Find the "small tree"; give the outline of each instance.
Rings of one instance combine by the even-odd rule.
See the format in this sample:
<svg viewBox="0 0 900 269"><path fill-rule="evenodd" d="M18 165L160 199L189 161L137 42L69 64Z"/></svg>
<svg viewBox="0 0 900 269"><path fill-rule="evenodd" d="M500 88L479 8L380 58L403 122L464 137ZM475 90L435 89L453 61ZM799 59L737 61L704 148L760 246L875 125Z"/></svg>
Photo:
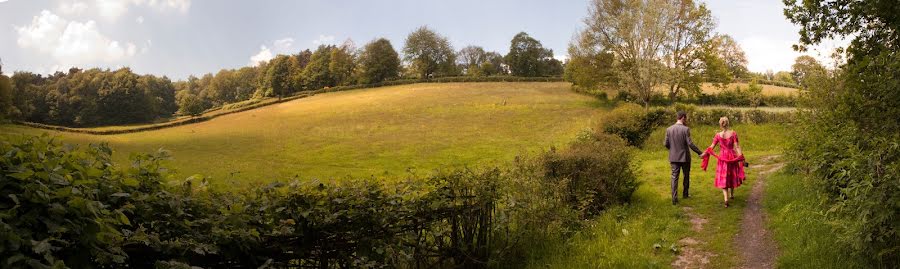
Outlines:
<svg viewBox="0 0 900 269"><path fill-rule="evenodd" d="M357 59L355 44L349 38L345 43L338 47L336 47L331 50L330 61L328 68L334 82L334 85L348 85L356 83L354 80L353 73L356 67Z"/></svg>
<svg viewBox="0 0 900 269"><path fill-rule="evenodd" d="M303 72L304 83L306 88L309 90L316 90L335 85L334 77L330 70L332 51L337 47L330 45L320 45L312 55L309 63L305 68Z"/></svg>
<svg viewBox="0 0 900 269"><path fill-rule="evenodd" d="M288 56L280 55L272 59L268 67L269 68L266 75L269 87L272 89L272 93L280 99L290 93L291 82L289 76L290 64L290 60Z"/></svg>
<svg viewBox="0 0 900 269"><path fill-rule="evenodd" d="M460 71L467 75L474 76L481 75L479 71L480 66L487 61L487 53L482 47L476 46L468 46L458 51L458 63L460 67Z"/></svg>
<svg viewBox="0 0 900 269"><path fill-rule="evenodd" d="M364 47L359 59L359 77L360 83L366 84L373 83L377 83L388 80L396 79L400 73L400 59L398 54L390 42L390 41L384 38L380 38L369 43Z"/></svg>
<svg viewBox="0 0 900 269"><path fill-rule="evenodd" d="M539 41L531 37L526 32L520 32L511 39L510 49L509 53L505 56L505 61L509 67L512 75L517 76L529 77L553 75L553 73L560 73L554 62L552 50L545 49ZM557 66L561 68L561 63Z"/></svg>
<svg viewBox="0 0 900 269"><path fill-rule="evenodd" d="M456 75L456 55L450 43L447 38L440 35L427 27L423 26L412 32L408 36L403 50L404 54L404 60L409 64L409 68L420 78L427 78L435 76Z"/></svg>
<svg viewBox="0 0 900 269"><path fill-rule="evenodd" d="M810 83L806 81L812 76L817 76L815 75L823 76L827 72L824 66L819 63L816 59L810 56L804 55L796 58L795 62L792 66L792 70L791 75L793 79L796 83L802 87L807 87Z"/></svg>

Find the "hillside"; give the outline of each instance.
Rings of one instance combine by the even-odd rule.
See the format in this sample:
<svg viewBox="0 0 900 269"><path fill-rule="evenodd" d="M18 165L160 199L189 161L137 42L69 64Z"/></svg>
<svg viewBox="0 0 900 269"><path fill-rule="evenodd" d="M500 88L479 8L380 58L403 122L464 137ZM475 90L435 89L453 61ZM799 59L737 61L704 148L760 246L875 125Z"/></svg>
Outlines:
<svg viewBox="0 0 900 269"><path fill-rule="evenodd" d="M145 132L103 136L53 132L67 142L83 144L107 142L117 151L114 158L123 162L131 152L152 152L161 147L172 152L171 167L177 168L179 178L199 173L212 177L213 185L259 183L288 179L295 176L302 178L337 178L349 175L362 176L385 173L403 175L411 167L423 174L443 164L474 164L502 160L507 161L522 152L544 149L570 141L582 129L588 127L598 105L593 98L570 92L568 83L447 83L443 84L419 84L329 93L220 117L205 122ZM0 132L7 135L20 133L37 134L49 131L14 125L0 126Z"/></svg>

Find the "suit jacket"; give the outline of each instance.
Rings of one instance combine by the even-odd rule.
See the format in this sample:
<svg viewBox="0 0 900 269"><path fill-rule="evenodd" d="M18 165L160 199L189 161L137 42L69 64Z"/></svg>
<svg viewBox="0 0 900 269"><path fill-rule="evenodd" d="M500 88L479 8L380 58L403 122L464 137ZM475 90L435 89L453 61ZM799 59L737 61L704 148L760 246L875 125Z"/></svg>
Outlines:
<svg viewBox="0 0 900 269"><path fill-rule="evenodd" d="M692 141L690 135L690 128L680 123L676 123L666 129L666 134L664 144L667 149L669 149L669 162L690 162L691 160L689 149L695 151L698 155L702 153L697 146Z"/></svg>

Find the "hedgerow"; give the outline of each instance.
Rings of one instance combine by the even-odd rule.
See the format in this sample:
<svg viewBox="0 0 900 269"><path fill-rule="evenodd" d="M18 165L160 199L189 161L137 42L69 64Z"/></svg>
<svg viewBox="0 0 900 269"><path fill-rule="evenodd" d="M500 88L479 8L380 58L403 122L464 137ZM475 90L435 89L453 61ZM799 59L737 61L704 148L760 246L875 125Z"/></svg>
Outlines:
<svg viewBox="0 0 900 269"><path fill-rule="evenodd" d="M196 265L204 268L387 267L426 268L477 268L514 264L531 255L526 241L565 235L578 226L580 220L627 201L636 186L628 147L616 137L590 136L563 149L550 151L532 158L524 157L503 168L455 169L424 176L414 176L388 184L379 178L348 179L340 182L296 181L225 192L208 189L201 175L178 181L165 166L166 151L132 156L130 164L121 166L111 161L112 150L104 144L81 148L64 144L46 136L4 138L0 147L0 262L7 268L185 268Z"/></svg>

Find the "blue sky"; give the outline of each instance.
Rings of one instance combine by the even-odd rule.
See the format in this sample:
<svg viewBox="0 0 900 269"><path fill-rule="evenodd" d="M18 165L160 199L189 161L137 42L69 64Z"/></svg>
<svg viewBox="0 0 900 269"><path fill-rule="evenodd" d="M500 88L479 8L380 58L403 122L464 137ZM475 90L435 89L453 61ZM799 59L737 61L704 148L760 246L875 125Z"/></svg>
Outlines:
<svg viewBox="0 0 900 269"><path fill-rule="evenodd" d="M175 79L249 65L277 54L293 53L325 43L339 44L350 38L358 47L375 38L386 37L399 51L406 35L419 26L427 25L450 39L456 50L470 44L506 54L510 39L518 32L525 31L553 50L558 58L565 58L567 44L587 14L588 0L465 0L449 1L427 0L314 0L292 1L176 0L0 0L0 54L6 71L25 70L41 73L67 69L72 66L114 68L129 65L135 72L169 76ZM746 51L751 71L788 70L798 54L789 48L797 39L797 29L783 17L781 0L736 1L730 0L713 0L706 2L719 22L718 31L733 36Z"/></svg>

